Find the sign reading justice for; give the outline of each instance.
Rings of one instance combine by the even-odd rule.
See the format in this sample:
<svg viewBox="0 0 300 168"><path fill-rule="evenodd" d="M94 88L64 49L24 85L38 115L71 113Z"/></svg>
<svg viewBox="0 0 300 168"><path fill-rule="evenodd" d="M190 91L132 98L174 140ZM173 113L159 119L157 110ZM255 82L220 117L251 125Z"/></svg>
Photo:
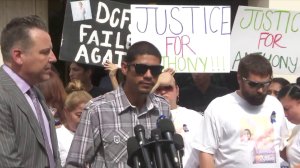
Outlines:
<svg viewBox="0 0 300 168"><path fill-rule="evenodd" d="M270 61L274 72L278 74L299 74L300 70L299 64L300 52L299 46L300 42L300 12L293 12L291 11L263 8L240 6L237 13L232 31L231 38L231 70L237 70L240 59L248 53L259 52Z"/></svg>
<svg viewBox="0 0 300 168"><path fill-rule="evenodd" d="M229 72L230 68L230 7L226 6L182 6L160 5L131 5L131 39L132 43L145 40L154 44L160 51L163 57L162 64L165 68L171 67L177 72Z"/></svg>

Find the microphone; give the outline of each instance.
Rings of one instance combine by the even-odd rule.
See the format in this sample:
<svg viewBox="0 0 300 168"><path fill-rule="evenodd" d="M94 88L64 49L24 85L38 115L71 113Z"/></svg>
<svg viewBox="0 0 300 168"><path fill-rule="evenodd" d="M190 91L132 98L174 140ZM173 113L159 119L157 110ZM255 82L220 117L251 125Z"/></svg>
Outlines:
<svg viewBox="0 0 300 168"><path fill-rule="evenodd" d="M181 150L184 149L184 141L181 135L176 133L173 135L173 140L176 148L177 150Z"/></svg>
<svg viewBox="0 0 300 168"><path fill-rule="evenodd" d="M139 149L139 146L137 141L135 137L130 137L127 141L127 148L128 158L127 163L130 167L137 168L141 168L141 164L139 160L138 153L137 153Z"/></svg>
<svg viewBox="0 0 300 168"><path fill-rule="evenodd" d="M183 167L183 163L182 158L184 154L184 142L182 136L179 134L175 133L173 136L173 140L175 145L176 150L177 148L177 153L179 157L179 162L181 167Z"/></svg>
<svg viewBox="0 0 300 168"><path fill-rule="evenodd" d="M155 141L154 142L154 145L155 159L157 168L164 168L164 164L163 159L162 149L160 140L162 140L161 133L160 129L155 129L151 130L151 140Z"/></svg>
<svg viewBox="0 0 300 168"><path fill-rule="evenodd" d="M172 142L169 143L169 150L171 157L171 162L173 163L173 167L178 168L180 168L179 157L178 157L176 148L174 144L173 137L173 133L174 135L175 129L173 123L170 119L161 119L158 123L158 128L160 128L162 133L163 137L168 140Z"/></svg>
<svg viewBox="0 0 300 168"><path fill-rule="evenodd" d="M143 126L141 125L137 125L134 127L134 131L136 139L137 140L142 152L142 153L145 163L146 168L152 168L151 163L150 155L148 149L144 146L146 145L145 130Z"/></svg>
<svg viewBox="0 0 300 168"><path fill-rule="evenodd" d="M168 168L173 168L173 166L167 153L165 151L163 154L164 162L165 160L164 164L165 162L165 167Z"/></svg>

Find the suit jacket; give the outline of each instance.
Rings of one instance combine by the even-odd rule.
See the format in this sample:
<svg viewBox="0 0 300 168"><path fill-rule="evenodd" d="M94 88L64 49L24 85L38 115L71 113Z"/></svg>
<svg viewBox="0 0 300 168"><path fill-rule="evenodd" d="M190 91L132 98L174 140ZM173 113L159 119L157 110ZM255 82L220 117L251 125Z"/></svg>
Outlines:
<svg viewBox="0 0 300 168"><path fill-rule="evenodd" d="M0 168L10 168L14 167L23 168L44 168L49 166L46 150L40 125L24 95L13 80L8 75L3 69L3 67L0 67ZM37 95L49 122L52 146L57 167L61 167L60 158L59 156L57 139L55 130L54 119L46 105L45 99L37 89Z"/></svg>

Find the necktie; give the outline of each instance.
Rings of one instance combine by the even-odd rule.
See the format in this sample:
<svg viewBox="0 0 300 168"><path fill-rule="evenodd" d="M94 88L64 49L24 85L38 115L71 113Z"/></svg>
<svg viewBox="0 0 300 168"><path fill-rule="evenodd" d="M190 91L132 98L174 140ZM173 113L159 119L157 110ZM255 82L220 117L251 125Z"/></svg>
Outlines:
<svg viewBox="0 0 300 168"><path fill-rule="evenodd" d="M53 153L50 147L50 144L47 135L44 123L44 120L42 115L42 111L40 105L40 104L36 95L35 91L32 88L27 92L30 97L31 98L37 114L38 119L42 132L43 137L45 144L46 150L48 157L50 168L55 168L55 163Z"/></svg>

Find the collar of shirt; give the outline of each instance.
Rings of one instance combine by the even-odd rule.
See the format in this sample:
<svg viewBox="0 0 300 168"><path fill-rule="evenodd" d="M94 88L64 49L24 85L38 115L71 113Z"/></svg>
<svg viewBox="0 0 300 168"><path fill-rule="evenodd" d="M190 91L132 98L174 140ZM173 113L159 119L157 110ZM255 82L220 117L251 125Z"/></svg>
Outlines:
<svg viewBox="0 0 300 168"><path fill-rule="evenodd" d="M22 92L24 94L30 89L30 85L27 83L17 74L9 67L5 65L3 65L3 68L5 72L9 75L16 84L17 86Z"/></svg>
<svg viewBox="0 0 300 168"><path fill-rule="evenodd" d="M116 99L120 101L116 101L117 104L116 107L120 107L122 109L119 111L119 115L120 115L125 112L129 110L130 109L136 109L136 106L132 105L129 101L123 89L122 84L116 91ZM157 99L152 93L147 96L146 103L141 109L137 110L138 112L138 117L143 115L147 113L153 109L156 108L157 110L159 106L158 103Z"/></svg>

